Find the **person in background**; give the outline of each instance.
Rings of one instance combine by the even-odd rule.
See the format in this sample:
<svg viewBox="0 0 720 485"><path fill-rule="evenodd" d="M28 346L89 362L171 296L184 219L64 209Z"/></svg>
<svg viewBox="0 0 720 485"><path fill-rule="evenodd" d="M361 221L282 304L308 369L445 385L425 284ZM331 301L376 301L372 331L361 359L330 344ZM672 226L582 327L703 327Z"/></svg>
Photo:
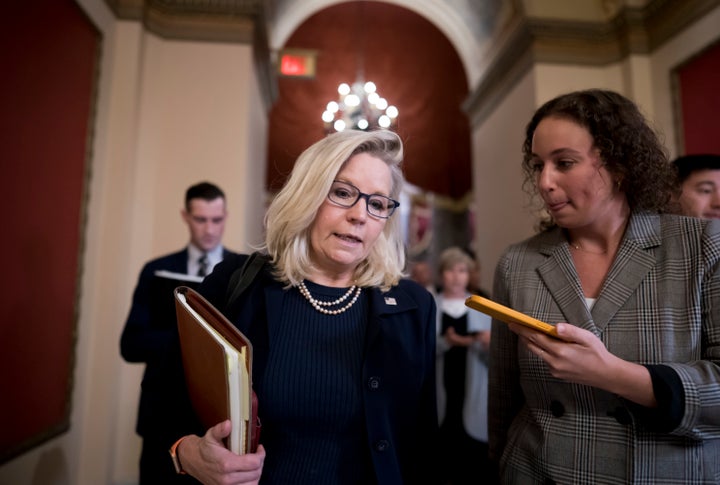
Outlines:
<svg viewBox="0 0 720 485"><path fill-rule="evenodd" d="M428 290L430 293L435 294L436 292L433 275L433 270L429 261L423 259L410 262L410 278Z"/></svg>
<svg viewBox="0 0 720 485"><path fill-rule="evenodd" d="M468 289L469 292L474 295L478 295L486 298L490 298L490 294L481 286L481 267L480 263L472 250L467 249L466 252L470 257L474 263L470 272L469 278Z"/></svg>
<svg viewBox="0 0 720 485"><path fill-rule="evenodd" d="M684 155L675 159L673 163L678 172L678 176L681 186L681 193L678 198L679 210L681 214L694 217L707 218L720 218L720 155L710 154Z"/></svg>
<svg viewBox="0 0 720 485"><path fill-rule="evenodd" d="M676 175L657 136L633 102L614 91L592 89L559 96L540 106L526 127L522 164L528 186L541 200L548 216L541 221L541 233L509 247L500 258L495 273L493 296L498 302L555 326L559 339L516 324L493 321L490 367L490 458L497 464L501 483L663 483L708 484L720 481L720 304L720 221L683 217L666 213L677 185Z"/></svg>
<svg viewBox="0 0 720 485"><path fill-rule="evenodd" d="M441 468L445 474L446 484L480 484L488 473L487 415L488 397L488 369L487 365L490 342L491 318L485 314L471 310L464 303L470 295L467 289L474 262L469 255L458 247L450 247L442 252L439 259L439 271L442 282L442 289L436 300L438 309L437 318L438 337L437 342L437 388L441 443Z"/></svg>
<svg viewBox="0 0 720 485"><path fill-rule="evenodd" d="M344 131L327 136L301 153L287 182L270 205L265 217L266 239L262 249L270 259L268 268L260 273L242 296L225 311L233 323L253 342L253 386L258 397L262 428L258 452L238 456L225 449L221 441L230 431L230 421L220 422L201 436L191 434L180 439L173 448L181 470L206 483L260 483L270 485L423 484L436 482L437 409L435 395L435 331L436 309L433 296L415 282L402 278L406 257L398 219L395 214L403 181L401 169L403 150L400 138L391 131ZM224 308L231 274L247 259L243 256L222 262L204 282L199 291L218 308Z"/></svg>
<svg viewBox="0 0 720 485"><path fill-rule="evenodd" d="M181 216L189 231L189 241L186 247L177 252L154 259L145 264L141 272L133 295L132 304L120 341L121 356L128 362L146 364L142 384L136 431L143 439L140 463L140 485L187 483L187 477L178 476L168 458L168 449L178 437L197 429L200 423L194 423L186 410L189 403L180 361L173 289L180 285L195 286L224 258L235 254L223 248L222 241L227 215L225 195L219 187L205 181L187 188Z"/></svg>

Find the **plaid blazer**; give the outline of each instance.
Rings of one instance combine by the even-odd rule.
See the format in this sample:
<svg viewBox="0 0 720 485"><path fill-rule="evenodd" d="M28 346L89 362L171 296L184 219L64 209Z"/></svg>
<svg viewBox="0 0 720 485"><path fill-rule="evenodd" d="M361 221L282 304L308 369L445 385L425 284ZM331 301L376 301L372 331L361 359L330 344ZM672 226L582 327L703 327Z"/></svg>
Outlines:
<svg viewBox="0 0 720 485"><path fill-rule="evenodd" d="M493 322L490 374L489 426L490 458L498 463L501 482L515 484L538 483L647 484L670 483L697 484L720 483L720 222L674 216L633 213L622 243L591 312L587 307L563 231L556 227L508 248L495 268L494 298L506 305L549 323L568 322L595 333L615 356L641 364L664 364L676 371L684 391L684 414L679 425L667 433L651 429L642 418L648 410L600 389L569 383L552 377L542 360L518 347L518 339L503 323Z"/></svg>

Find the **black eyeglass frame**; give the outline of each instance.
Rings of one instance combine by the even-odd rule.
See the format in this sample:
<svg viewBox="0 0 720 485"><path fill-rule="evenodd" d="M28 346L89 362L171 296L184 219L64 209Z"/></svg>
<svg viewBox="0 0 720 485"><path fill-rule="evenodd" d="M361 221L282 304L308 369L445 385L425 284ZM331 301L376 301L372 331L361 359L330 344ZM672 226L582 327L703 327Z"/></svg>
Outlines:
<svg viewBox="0 0 720 485"><path fill-rule="evenodd" d="M396 209L400 206L400 202L389 197L379 194L367 194L360 191L359 188L348 182L337 180L333 180L333 186L328 193L327 198L333 203L345 208L352 208L361 198L366 200L366 210L371 216L383 219L387 219L393 215ZM332 196L334 192L333 188L335 184L340 184L351 188L357 192L357 195L351 204L346 204L346 201L335 200ZM380 198L383 202L387 201L389 213L385 215L378 214L372 211L370 202L371 198Z"/></svg>

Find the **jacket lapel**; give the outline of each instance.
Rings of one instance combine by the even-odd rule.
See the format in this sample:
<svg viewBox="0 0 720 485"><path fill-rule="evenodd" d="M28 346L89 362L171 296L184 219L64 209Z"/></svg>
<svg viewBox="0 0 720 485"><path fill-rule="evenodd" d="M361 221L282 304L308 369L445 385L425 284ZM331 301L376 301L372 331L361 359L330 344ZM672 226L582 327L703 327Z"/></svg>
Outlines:
<svg viewBox="0 0 720 485"><path fill-rule="evenodd" d="M562 311L567 321L592 331L604 329L615 314L628 300L655 265L655 255L648 249L661 245L658 215L632 214L625 235L596 302L591 313L587 308L584 295L567 245L561 230L552 231L541 245L540 252L548 256L547 260L537 268L537 272Z"/></svg>
<svg viewBox="0 0 720 485"><path fill-rule="evenodd" d="M169 267L164 269L170 271L184 274L188 274L188 265L189 253L187 247L172 256Z"/></svg>
<svg viewBox="0 0 720 485"><path fill-rule="evenodd" d="M557 230L547 236L551 238L540 246L540 252L549 257L537 269L539 275L559 307L567 321L592 331L591 324L592 319L585 303L581 286L567 245L561 231Z"/></svg>
<svg viewBox="0 0 720 485"><path fill-rule="evenodd" d="M384 323L390 316L411 310L417 306L414 300L404 291L396 285L387 292L382 292L377 288L371 288L368 293L370 317L368 321L366 344L367 350L380 334Z"/></svg>
<svg viewBox="0 0 720 485"><path fill-rule="evenodd" d="M592 310L592 315L596 325L599 329L604 329L616 313L628 300L655 265L656 259L654 254L650 249L661 245L660 230L660 219L659 215L636 214L631 217L624 237L615 260L604 283L598 299Z"/></svg>

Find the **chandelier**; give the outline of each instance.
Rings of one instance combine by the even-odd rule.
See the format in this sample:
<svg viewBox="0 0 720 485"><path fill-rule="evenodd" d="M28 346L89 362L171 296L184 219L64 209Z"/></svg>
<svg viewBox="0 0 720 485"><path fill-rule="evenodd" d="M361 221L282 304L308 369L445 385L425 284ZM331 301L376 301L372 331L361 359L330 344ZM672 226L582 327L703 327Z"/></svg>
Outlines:
<svg viewBox="0 0 720 485"><path fill-rule="evenodd" d="M378 94L376 86L372 81L363 82L359 80L350 85L342 82L338 87L339 101L330 101L322 115L326 132L340 131L351 129L367 131L379 128L391 128L395 123L399 114L398 109L394 106L388 104L387 100Z"/></svg>
<svg viewBox="0 0 720 485"><path fill-rule="evenodd" d="M337 90L339 97L336 101L330 101L322 115L326 134L342 131L348 129L368 131L380 128L389 129L396 123L399 113L397 108L389 104L387 100L379 95L375 83L371 81L364 82L365 30L365 1L356 1L357 15L353 16L354 20L354 34L357 64L356 79L351 85L343 82L338 86Z"/></svg>

